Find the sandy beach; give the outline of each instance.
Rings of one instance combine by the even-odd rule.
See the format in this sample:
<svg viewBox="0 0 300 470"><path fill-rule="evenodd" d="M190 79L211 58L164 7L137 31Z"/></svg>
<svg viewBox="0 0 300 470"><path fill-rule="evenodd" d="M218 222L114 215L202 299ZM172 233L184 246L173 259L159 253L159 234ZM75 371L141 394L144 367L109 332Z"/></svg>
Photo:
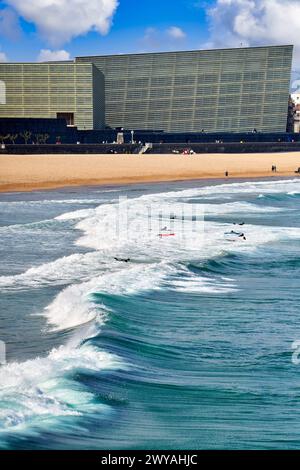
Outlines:
<svg viewBox="0 0 300 470"><path fill-rule="evenodd" d="M119 184L170 181L193 179L223 178L227 170L230 178L250 178L280 176L296 176L295 171L300 165L300 152L264 154L202 154L190 156L174 155L23 155L0 156L0 192L25 191L84 185ZM272 173L271 169L272 165L277 165L277 173Z"/></svg>

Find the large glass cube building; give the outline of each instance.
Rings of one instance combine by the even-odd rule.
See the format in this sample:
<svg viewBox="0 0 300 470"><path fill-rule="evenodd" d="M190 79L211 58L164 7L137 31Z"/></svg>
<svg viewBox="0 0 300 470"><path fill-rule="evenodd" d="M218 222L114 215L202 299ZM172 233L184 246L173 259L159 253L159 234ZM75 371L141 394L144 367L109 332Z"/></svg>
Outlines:
<svg viewBox="0 0 300 470"><path fill-rule="evenodd" d="M133 54L106 56L77 57L73 62L45 64L0 64L0 79L5 81L7 89L7 104L0 106L0 117L65 117L69 123L73 123L80 129L99 129L104 127L149 130L154 129L174 132L247 132L256 129L262 132L286 132L293 46L289 45L197 51Z"/></svg>

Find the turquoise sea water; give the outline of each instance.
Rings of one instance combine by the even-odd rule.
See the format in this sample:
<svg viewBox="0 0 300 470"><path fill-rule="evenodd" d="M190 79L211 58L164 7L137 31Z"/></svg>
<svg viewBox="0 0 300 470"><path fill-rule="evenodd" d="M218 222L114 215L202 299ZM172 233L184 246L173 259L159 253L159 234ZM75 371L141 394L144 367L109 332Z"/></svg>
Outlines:
<svg viewBox="0 0 300 470"><path fill-rule="evenodd" d="M106 188L86 188L0 195L0 339L6 343L8 364L0 366L0 449L300 449L300 366L293 359L292 343L300 339L299 291L300 277L300 180L294 179L225 183L214 181ZM244 232L246 240L224 235L232 230ZM128 221L116 227L116 220L128 211ZM130 263L118 262L115 258L130 258ZM159 237L157 233L174 234L168 237ZM198 214L190 217L191 208ZM246 222L242 227L232 224Z"/></svg>

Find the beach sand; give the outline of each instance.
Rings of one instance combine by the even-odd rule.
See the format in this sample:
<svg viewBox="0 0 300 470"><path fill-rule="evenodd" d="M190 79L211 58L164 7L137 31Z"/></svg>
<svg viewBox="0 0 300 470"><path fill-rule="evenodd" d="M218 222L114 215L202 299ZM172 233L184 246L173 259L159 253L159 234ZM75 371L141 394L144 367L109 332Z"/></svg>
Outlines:
<svg viewBox="0 0 300 470"><path fill-rule="evenodd" d="M0 191L26 191L84 185L119 184L170 181L198 179L223 178L228 170L230 178L250 178L278 176L288 176L295 177L295 171L300 165L300 151L290 153L254 154L200 154L191 156L173 155L26 155L0 155ZM277 166L277 173L271 173L272 164Z"/></svg>

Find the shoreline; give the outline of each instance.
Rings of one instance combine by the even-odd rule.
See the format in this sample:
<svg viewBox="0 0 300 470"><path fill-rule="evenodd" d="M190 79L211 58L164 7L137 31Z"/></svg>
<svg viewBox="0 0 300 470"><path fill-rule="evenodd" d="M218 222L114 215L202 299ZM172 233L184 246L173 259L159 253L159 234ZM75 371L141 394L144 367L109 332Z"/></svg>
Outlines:
<svg viewBox="0 0 300 470"><path fill-rule="evenodd" d="M174 178L166 179L148 179L129 181L123 179L114 181L105 180L100 182L97 181L93 182L89 180L87 181L69 182L71 181L52 183L42 182L35 185L29 184L17 184L0 186L0 194L22 192L49 191L59 189L75 188L99 186L100 187L107 187L128 186L138 184L150 184L171 183L191 181L190 182L215 180L225 182L234 182L234 180L253 181L261 180L265 181L274 179L275 180L297 178L297 175L289 173L278 173L271 175L260 174L254 175L246 175L242 174L228 177L223 176L204 176L192 178L190 177L172 179Z"/></svg>
<svg viewBox="0 0 300 470"><path fill-rule="evenodd" d="M265 154L200 154L191 156L165 155L39 155L18 155L0 156L0 192L23 192L85 186L106 186L169 182L218 179L224 180L293 177L299 176L294 172L300 165L300 151L295 153ZM277 165L277 172L273 174L271 170L272 165ZM226 171L230 172L228 177L224 176Z"/></svg>

